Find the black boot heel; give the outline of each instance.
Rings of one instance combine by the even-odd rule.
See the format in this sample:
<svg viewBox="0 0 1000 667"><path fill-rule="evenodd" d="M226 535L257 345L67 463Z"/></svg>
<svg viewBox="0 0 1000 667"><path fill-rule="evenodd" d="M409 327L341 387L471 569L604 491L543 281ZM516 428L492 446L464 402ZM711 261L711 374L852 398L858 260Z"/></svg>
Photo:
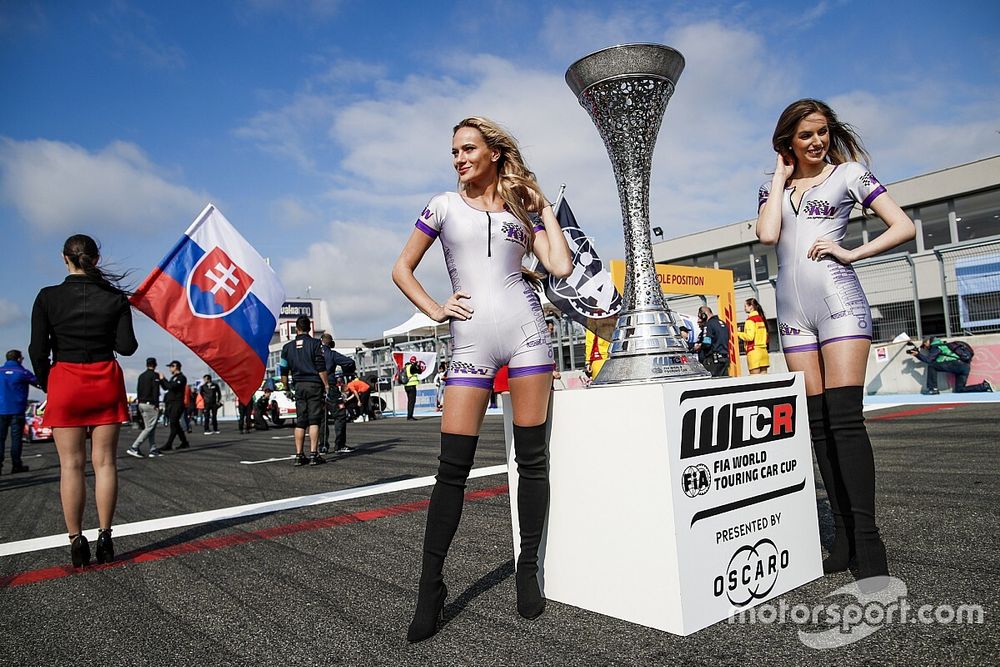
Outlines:
<svg viewBox="0 0 1000 667"><path fill-rule="evenodd" d="M88 541L84 535L81 533L71 537L71 558L73 566L78 568L86 566L90 564L91 554Z"/></svg>
<svg viewBox="0 0 1000 667"><path fill-rule="evenodd" d="M109 563L113 561L115 555L113 541L111 535L111 528L100 529L96 545L96 557L97 563Z"/></svg>
<svg viewBox="0 0 1000 667"><path fill-rule="evenodd" d="M523 575L521 571L517 572L515 578L517 598L517 610L520 616L529 620L537 619L544 611L547 602L541 593L537 578L537 570L528 572L526 567Z"/></svg>
<svg viewBox="0 0 1000 667"><path fill-rule="evenodd" d="M415 613L407 632L407 642L414 643L425 640L437 633L439 624L443 616L443 608L447 593L447 587L442 583L439 590L425 593L422 589L418 594L418 601Z"/></svg>

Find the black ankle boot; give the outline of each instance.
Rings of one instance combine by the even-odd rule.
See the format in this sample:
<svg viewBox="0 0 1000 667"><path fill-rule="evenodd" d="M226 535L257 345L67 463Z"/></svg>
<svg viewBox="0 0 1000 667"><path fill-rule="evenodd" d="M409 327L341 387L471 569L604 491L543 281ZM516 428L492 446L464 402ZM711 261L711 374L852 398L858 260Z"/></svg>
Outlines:
<svg viewBox="0 0 1000 667"><path fill-rule="evenodd" d="M435 635L443 615L443 608L447 593L447 586L441 581L437 587L425 586L421 584L418 594L418 601L414 616L408 628L407 635L407 641L413 643L421 641Z"/></svg>
<svg viewBox="0 0 1000 667"><path fill-rule="evenodd" d="M838 473L837 455L829 431L828 416L823 395L807 396L810 434L822 481L827 494L835 530L835 539L829 550L829 555L823 562L824 574L848 570L850 561L854 558L853 523L845 490Z"/></svg>
<svg viewBox="0 0 1000 667"><path fill-rule="evenodd" d="M88 541L82 533L74 535L70 535L71 545L71 559L73 566L79 568L90 564L91 554Z"/></svg>
<svg viewBox="0 0 1000 667"><path fill-rule="evenodd" d="M831 434L836 454L837 471L844 488L853 525L854 546L859 580L873 577L886 578L889 574L885 547L875 521L875 473L872 447L865 427L862 407L863 387L841 387L827 390L825 394ZM875 590L884 587L881 582L874 582Z"/></svg>
<svg viewBox="0 0 1000 667"><path fill-rule="evenodd" d="M429 505L424 540L423 559L415 614L406 636L409 642L421 641L436 633L447 590L443 582L443 565L461 518L466 482L474 460L478 436L442 433L438 473Z"/></svg>
<svg viewBox="0 0 1000 667"><path fill-rule="evenodd" d="M114 559L114 547L111 535L112 528L100 529L96 545L96 557L97 563L111 563Z"/></svg>
<svg viewBox="0 0 1000 667"><path fill-rule="evenodd" d="M520 538L520 549L515 576L518 614L527 619L535 619L543 613L546 602L541 593L538 581L538 550L543 532L549 497L549 486L547 465L546 424L531 427L513 426L515 455L518 471L518 511Z"/></svg>

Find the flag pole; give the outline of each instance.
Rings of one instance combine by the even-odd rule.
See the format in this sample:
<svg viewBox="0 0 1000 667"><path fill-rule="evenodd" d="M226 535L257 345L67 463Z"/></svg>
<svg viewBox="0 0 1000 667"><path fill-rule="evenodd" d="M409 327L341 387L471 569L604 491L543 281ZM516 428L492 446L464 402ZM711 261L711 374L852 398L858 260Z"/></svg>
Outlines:
<svg viewBox="0 0 1000 667"><path fill-rule="evenodd" d="M560 187L558 194L555 201L552 205L553 213L556 213L563 199L564 193L567 186L564 182Z"/></svg>

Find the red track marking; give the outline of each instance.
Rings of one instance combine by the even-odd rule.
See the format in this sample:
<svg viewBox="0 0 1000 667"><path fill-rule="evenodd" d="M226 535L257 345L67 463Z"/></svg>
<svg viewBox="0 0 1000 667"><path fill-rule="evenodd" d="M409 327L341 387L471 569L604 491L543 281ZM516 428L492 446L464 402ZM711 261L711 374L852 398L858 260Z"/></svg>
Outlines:
<svg viewBox="0 0 1000 667"><path fill-rule="evenodd" d="M870 417L866 417L867 421L876 420L885 420L905 417L928 413L943 409L948 409L968 405L967 403L956 403L952 404L936 404L908 410Z"/></svg>
<svg viewBox="0 0 1000 667"><path fill-rule="evenodd" d="M0 577L0 589L11 588L138 563L151 562L184 555L207 551L304 532L369 521L421 511L428 507L429 499L382 508L334 516L211 538L201 539L152 550L133 552L128 556L110 563L77 569L68 564ZM509 493L507 484L466 493L466 501L481 500Z"/></svg>

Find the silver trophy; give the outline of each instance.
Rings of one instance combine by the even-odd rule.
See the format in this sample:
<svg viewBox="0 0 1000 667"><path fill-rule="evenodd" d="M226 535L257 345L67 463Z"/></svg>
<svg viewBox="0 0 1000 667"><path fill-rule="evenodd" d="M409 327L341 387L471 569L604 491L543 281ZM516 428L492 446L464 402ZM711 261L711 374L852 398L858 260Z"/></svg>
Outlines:
<svg viewBox="0 0 1000 667"><path fill-rule="evenodd" d="M665 303L654 265L649 222L649 187L653 149L665 110L684 65L684 57L673 48L654 44L628 44L603 49L578 60L567 69L566 81L590 115L604 142L612 163L623 214L626 273L623 310L617 320L610 346L609 357L594 381L594 385L655 382L711 376L680 337L673 315Z"/></svg>

